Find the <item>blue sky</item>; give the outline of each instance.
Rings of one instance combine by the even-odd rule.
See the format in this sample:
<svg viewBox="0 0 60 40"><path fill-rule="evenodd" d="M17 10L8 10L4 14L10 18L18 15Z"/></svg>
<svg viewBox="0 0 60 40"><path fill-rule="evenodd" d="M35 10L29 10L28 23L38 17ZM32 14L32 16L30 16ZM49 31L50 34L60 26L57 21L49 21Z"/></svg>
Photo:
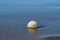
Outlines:
<svg viewBox="0 0 60 40"><path fill-rule="evenodd" d="M4 12L2 11L6 12L9 11L7 12L11 11L9 12L16 11L23 11L21 12L28 11L34 11L32 12L37 11L48 11L49 10L50 12L51 8L53 10L59 10L60 8L60 0L0 0L0 12Z"/></svg>

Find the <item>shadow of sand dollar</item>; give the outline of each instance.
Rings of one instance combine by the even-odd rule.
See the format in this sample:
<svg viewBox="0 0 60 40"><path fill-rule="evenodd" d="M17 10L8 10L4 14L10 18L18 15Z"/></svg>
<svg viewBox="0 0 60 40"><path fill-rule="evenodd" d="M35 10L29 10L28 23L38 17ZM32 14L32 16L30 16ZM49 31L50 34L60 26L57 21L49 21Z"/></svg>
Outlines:
<svg viewBox="0 0 60 40"><path fill-rule="evenodd" d="M46 36L37 38L31 39L34 40L60 40L60 36L58 35L56 36L50 36L44 37Z"/></svg>

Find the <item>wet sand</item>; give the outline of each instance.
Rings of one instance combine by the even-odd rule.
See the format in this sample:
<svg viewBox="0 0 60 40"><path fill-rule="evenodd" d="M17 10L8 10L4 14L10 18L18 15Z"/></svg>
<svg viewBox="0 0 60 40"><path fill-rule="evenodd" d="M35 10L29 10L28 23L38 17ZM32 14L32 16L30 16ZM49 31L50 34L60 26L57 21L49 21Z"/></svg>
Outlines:
<svg viewBox="0 0 60 40"><path fill-rule="evenodd" d="M44 38L42 39L42 38L36 38L36 37L38 37L38 36L42 36L42 35L50 35L50 34L60 34L60 31L59 30L60 30L60 20L59 19L55 20L55 17L52 16L53 17L53 19L51 19L49 18L49 16L46 17L44 16L44 18L41 19L39 19L40 18L40 16L43 17L43 16L42 16L39 14L39 16L37 15L37 16L35 16L35 20L38 20L39 25L46 25L46 27L41 29L40 28L36 30L34 29L33 32L32 29L27 29L25 25L32 18L33 19L34 17L33 17L34 15L32 15L32 17L28 18L25 17L25 16L29 16L25 14L25 16L21 16L19 15L19 18L18 15L15 15L14 13L13 17L11 16L12 14L11 15L6 15L4 16L4 13L3 16L2 16L3 18L0 17L0 40L40 40L41 39L41 40L46 40L47 39L47 40L50 40L51 39L52 40L52 39L55 40L54 38L56 38L57 40L59 40L59 37L50 37L50 38ZM9 16L8 18L5 18L5 16ZM56 18L59 18L60 16L59 17L56 17ZM12 17L12 18L9 18L9 17ZM35 39L32 39L35 38ZM48 20L48 19L50 19ZM43 23L41 24L41 23ZM15 16L14 15L15 15ZM51 15L50 15L51 16ZM14 17L14 18L13 18ZM48 17L48 18L47 17ZM54 19L54 20L53 19ZM40 22L41 21L41 22Z"/></svg>
<svg viewBox="0 0 60 40"><path fill-rule="evenodd" d="M21 36L18 34L14 32L8 31L8 30L4 28L0 28L0 40L24 40L26 39L22 36Z"/></svg>
<svg viewBox="0 0 60 40"><path fill-rule="evenodd" d="M4 20L6 19L0 19L0 40L25 40L24 36L23 36L16 32L17 31L16 27L17 29L18 25L11 22L9 21L11 20L6 20L8 19Z"/></svg>

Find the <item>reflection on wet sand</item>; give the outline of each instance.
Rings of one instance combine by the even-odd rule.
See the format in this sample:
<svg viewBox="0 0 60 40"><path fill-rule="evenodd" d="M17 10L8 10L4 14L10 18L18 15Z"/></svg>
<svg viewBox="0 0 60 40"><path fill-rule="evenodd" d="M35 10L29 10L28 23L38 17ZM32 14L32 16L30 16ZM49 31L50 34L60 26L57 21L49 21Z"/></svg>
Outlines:
<svg viewBox="0 0 60 40"><path fill-rule="evenodd" d="M27 28L29 33L34 34L37 32L37 28Z"/></svg>

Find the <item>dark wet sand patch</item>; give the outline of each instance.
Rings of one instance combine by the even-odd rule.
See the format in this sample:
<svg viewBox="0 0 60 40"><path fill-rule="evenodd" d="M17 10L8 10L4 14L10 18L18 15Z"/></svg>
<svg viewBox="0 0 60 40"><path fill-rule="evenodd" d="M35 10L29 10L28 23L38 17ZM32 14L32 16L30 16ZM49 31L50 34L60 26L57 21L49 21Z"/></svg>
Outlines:
<svg viewBox="0 0 60 40"><path fill-rule="evenodd" d="M51 37L47 36L49 37L43 37L31 39L34 40L60 40L60 36L49 36Z"/></svg>

